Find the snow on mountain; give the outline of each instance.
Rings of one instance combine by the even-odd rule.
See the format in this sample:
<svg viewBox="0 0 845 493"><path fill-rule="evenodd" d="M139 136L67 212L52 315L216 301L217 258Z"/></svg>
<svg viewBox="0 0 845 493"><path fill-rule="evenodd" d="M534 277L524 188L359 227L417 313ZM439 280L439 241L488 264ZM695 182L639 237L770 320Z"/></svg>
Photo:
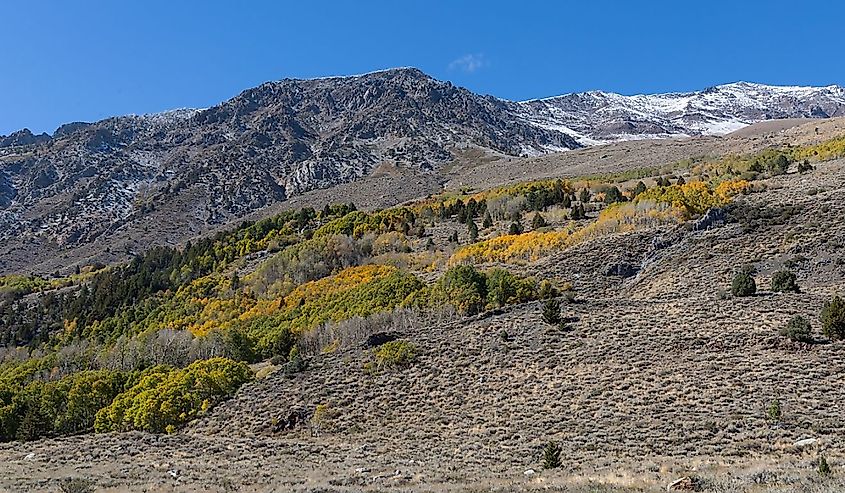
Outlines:
<svg viewBox="0 0 845 493"><path fill-rule="evenodd" d="M641 95L630 96L600 91L568 94L554 97L515 103L516 113L527 122L541 128L566 132L585 145L611 141L651 138L682 137L696 135L722 135L759 121L783 118L832 117L845 115L845 88L835 85L823 87L775 86L743 82L737 82L717 86L694 92Z"/></svg>

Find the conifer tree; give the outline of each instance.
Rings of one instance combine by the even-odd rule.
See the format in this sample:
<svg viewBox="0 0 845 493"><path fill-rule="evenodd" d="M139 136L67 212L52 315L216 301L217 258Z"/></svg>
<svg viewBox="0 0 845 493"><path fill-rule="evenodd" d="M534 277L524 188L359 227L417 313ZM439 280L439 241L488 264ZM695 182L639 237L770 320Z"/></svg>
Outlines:
<svg viewBox="0 0 845 493"><path fill-rule="evenodd" d="M536 212L532 220L532 228L533 230L537 230L542 228L546 226L547 224L545 220L542 215L538 212Z"/></svg>
<svg viewBox="0 0 845 493"><path fill-rule="evenodd" d="M486 212L483 219L483 227L485 228L489 228L493 226L493 221L491 215L487 212Z"/></svg>
<svg viewBox="0 0 845 493"><path fill-rule="evenodd" d="M544 448L543 457L543 467L546 469L550 469L559 468L561 465L560 454L561 456L561 449L560 445L550 440Z"/></svg>

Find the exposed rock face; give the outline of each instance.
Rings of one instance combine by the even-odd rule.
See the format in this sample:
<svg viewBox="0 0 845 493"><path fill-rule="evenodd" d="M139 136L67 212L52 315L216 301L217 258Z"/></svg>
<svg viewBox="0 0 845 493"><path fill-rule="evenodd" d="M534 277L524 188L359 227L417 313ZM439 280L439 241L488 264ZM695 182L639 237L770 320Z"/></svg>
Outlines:
<svg viewBox="0 0 845 493"><path fill-rule="evenodd" d="M510 104L432 79L416 69L396 69L358 76L310 80L285 80L263 84L206 110L179 110L153 115L115 117L95 123L75 123L61 126L53 136L34 136L26 129L3 139L0 157L0 242L12 236L38 236L62 246L84 243L135 220L154 209L168 209L178 202L177 222L187 209L202 224L221 224L297 194L359 179L383 163L427 172L452 159L451 148L469 144L511 155L579 147L571 136L528 124L513 116Z"/></svg>

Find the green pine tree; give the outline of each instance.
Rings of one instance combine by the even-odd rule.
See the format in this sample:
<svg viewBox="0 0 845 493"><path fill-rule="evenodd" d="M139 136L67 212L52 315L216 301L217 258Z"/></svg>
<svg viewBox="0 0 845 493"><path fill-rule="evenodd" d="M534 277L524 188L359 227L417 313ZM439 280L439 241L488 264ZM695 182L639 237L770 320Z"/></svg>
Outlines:
<svg viewBox="0 0 845 493"><path fill-rule="evenodd" d="M552 469L561 467L561 461L560 457L561 453L561 449L560 445L550 440L546 445L543 452L543 465L544 469Z"/></svg>
<svg viewBox="0 0 845 493"><path fill-rule="evenodd" d="M473 219L469 219L468 224L468 232L470 244L476 242L478 238L478 228Z"/></svg>
<svg viewBox="0 0 845 493"><path fill-rule="evenodd" d="M546 226L547 224L545 220L542 215L538 212L536 212L532 220L532 228L533 230L537 230L542 228Z"/></svg>
<svg viewBox="0 0 845 493"><path fill-rule="evenodd" d="M556 326L561 323L561 310L560 303L555 299L548 299L544 304L542 310L542 320L549 325Z"/></svg>

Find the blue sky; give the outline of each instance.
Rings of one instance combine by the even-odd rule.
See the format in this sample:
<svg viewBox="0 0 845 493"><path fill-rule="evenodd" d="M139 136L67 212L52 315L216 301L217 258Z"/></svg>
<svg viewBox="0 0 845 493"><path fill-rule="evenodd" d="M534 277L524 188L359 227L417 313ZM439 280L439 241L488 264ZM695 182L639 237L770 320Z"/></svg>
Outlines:
<svg viewBox="0 0 845 493"><path fill-rule="evenodd" d="M0 135L22 128L52 132L61 122L91 121L118 114L154 112L177 107L203 107L212 105L266 80L360 73L394 66L415 66L432 75L479 92L517 100L595 89L632 93L692 90L739 79L774 84L845 84L845 38L841 34L845 3L837 1L615 1L416 1L180 1L30 0L5 3L0 13Z"/></svg>

